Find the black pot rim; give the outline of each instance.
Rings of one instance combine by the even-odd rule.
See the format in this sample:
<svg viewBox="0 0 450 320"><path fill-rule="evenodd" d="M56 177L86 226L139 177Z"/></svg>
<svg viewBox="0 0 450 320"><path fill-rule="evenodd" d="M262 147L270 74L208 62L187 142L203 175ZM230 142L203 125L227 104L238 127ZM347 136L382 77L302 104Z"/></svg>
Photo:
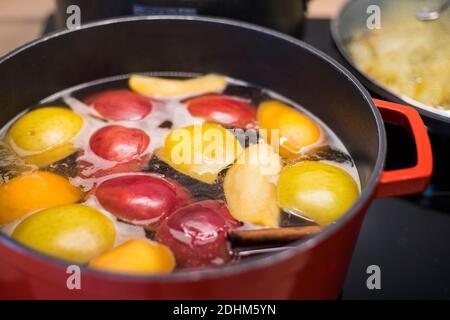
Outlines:
<svg viewBox="0 0 450 320"><path fill-rule="evenodd" d="M375 118L378 138L378 153L372 175L357 201L337 222L329 226L319 234L306 241L293 242L291 249L261 257L256 257L240 263L214 268L208 268L203 270L181 271L169 274L155 275L142 275L124 274L101 271L81 265L81 269L85 278L92 277L108 279L114 281L155 283L164 282L195 281L225 277L241 273L253 269L261 269L289 259L318 245L342 228L359 214L364 214L365 207L372 199L384 166L386 153L386 135L382 118L369 93L357 79L344 67L321 51L302 41L273 30L248 23L230 19L201 16L183 16L160 15L156 16L136 16L108 19L86 24L74 30L66 30L53 32L18 48L0 58L0 65L23 51L50 40L70 33L106 25L140 21L156 21L163 20L192 21L204 23L212 23L245 29L265 34L288 42L296 46L300 46L330 65L338 72L342 73L359 90L361 97L365 99ZM4 243L9 249L32 257L41 262L49 262L61 268L65 268L72 263L46 255L19 243L0 231L0 242Z"/></svg>

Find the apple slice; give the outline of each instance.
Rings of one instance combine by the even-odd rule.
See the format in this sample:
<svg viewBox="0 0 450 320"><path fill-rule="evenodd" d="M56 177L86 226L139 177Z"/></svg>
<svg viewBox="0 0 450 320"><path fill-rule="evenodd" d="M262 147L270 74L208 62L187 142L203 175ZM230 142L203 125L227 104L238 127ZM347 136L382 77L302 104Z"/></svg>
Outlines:
<svg viewBox="0 0 450 320"><path fill-rule="evenodd" d="M115 272L144 274L151 273L170 273L175 267L175 259L170 249L165 246L154 241L143 239L134 239L126 242L97 257L89 262L89 266L98 269Z"/></svg>
<svg viewBox="0 0 450 320"><path fill-rule="evenodd" d="M152 110L152 103L150 99L135 93L128 90L107 90L88 97L85 99L85 103L91 106L104 118L108 120L119 121L125 120L128 121L135 121L140 120L147 116Z"/></svg>
<svg viewBox="0 0 450 320"><path fill-rule="evenodd" d="M220 92L225 89L227 82L225 77L213 74L209 74L197 78L179 80L181 79L167 79L156 77L150 77L139 75L132 75L129 79L129 85L132 90L140 94L150 96L161 96L166 97L199 94L211 92Z"/></svg>
<svg viewBox="0 0 450 320"><path fill-rule="evenodd" d="M110 174L124 172L132 172L139 171L144 168L149 159L149 155L145 153L150 143L150 138L143 130L116 125L110 125L97 130L91 137L89 141L89 145L92 152L103 160L115 162L113 166L102 167L95 164L95 160L83 156L77 159L77 166L79 175L84 178L101 177ZM85 152L82 149L82 154Z"/></svg>
<svg viewBox="0 0 450 320"><path fill-rule="evenodd" d="M195 117L201 117L208 121L218 123L229 127L252 128L256 126L256 108L249 103L241 99L222 95L210 95L212 94L189 99L186 103L190 114Z"/></svg>
<svg viewBox="0 0 450 320"><path fill-rule="evenodd" d="M143 224L152 227L156 227L166 218L178 208L182 207L192 202L191 196L188 190L176 182L154 175L131 174L122 176L115 177L102 182L96 189L95 194L102 207L121 219L138 224Z"/></svg>
<svg viewBox="0 0 450 320"><path fill-rule="evenodd" d="M145 151L150 143L150 137L143 131L139 129L125 127L116 125L112 125L100 129L93 134L89 142L91 150L100 157L106 160L119 162L120 163L132 160L142 155Z"/></svg>
<svg viewBox="0 0 450 320"><path fill-rule="evenodd" d="M156 151L158 158L165 162L175 169L184 174L206 183L213 184L216 180L220 172L229 165L234 162L235 158L242 152L242 148L237 138L229 131L220 125L211 123L205 123L205 124L189 126L172 130L166 138L164 146Z"/></svg>
<svg viewBox="0 0 450 320"><path fill-rule="evenodd" d="M277 203L277 193L275 184L272 183L271 178L279 173L281 166L281 161L279 155L274 151L270 145L262 144L256 144L247 148L227 172L224 182L224 191L228 207L233 217L238 220L268 227L277 227L279 224L280 210Z"/></svg>
<svg viewBox="0 0 450 320"><path fill-rule="evenodd" d="M171 248L176 258L178 265L183 268L194 267L216 266L228 262L231 258L227 249L227 240L226 236L228 231L240 226L240 222L234 220L223 202L214 200L204 200L182 208L173 213L160 227L157 232L155 239Z"/></svg>

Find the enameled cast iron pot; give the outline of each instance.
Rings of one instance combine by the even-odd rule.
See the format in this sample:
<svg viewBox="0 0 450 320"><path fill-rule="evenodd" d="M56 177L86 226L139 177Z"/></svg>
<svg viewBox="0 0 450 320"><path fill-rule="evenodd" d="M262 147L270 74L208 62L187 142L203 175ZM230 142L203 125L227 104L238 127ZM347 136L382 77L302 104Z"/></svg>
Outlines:
<svg viewBox="0 0 450 320"><path fill-rule="evenodd" d="M67 275L65 263L29 249L0 234L0 298L188 298L232 299L255 298L336 298L340 293L352 253L366 209L374 198L421 192L427 185L432 169L431 149L425 127L417 112L412 108L381 101L373 101L365 89L347 70L319 51L295 39L255 26L227 20L193 17L152 16L116 19L84 26L76 31L55 33L20 48L0 59L0 87L1 125L32 104L64 88L101 78L135 72L156 71L208 73L213 72L227 75L269 88L301 104L323 120L342 140L355 160L362 184L362 195L344 217L317 236L287 251L221 268L159 276L132 276L102 273L82 267L81 290L69 290L66 285ZM387 172L383 171L386 154L386 140L383 120L401 125L410 130L414 137L417 149L417 163L416 167Z"/></svg>

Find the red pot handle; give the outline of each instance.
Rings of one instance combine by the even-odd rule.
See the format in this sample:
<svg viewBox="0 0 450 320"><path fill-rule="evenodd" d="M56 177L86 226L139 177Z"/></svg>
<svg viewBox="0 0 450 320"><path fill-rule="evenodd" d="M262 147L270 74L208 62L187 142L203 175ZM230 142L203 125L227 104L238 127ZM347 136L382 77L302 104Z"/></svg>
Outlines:
<svg viewBox="0 0 450 320"><path fill-rule="evenodd" d="M422 192L427 188L432 172L432 168L433 164L431 146L426 128L419 114L414 108L398 104L376 99L374 99L375 104L379 110L384 121L402 126L412 134L415 142L417 155L417 163L414 167L387 171L383 171L378 184L375 194L377 198L414 194Z"/></svg>

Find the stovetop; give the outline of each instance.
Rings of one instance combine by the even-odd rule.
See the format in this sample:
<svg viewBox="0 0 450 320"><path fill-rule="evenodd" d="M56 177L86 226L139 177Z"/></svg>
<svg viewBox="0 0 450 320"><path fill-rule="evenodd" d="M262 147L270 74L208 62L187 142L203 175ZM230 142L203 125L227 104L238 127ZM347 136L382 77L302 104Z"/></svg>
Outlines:
<svg viewBox="0 0 450 320"><path fill-rule="evenodd" d="M444 137L431 133L435 163L435 171L432 181L432 185L423 195L375 200L368 210L358 239L342 294L342 299L450 299L450 168L446 169L447 163L450 167L450 137ZM403 129L387 124L388 147L387 168L392 169L414 165L415 151L411 138ZM334 45L330 32L330 20L322 19L308 19L302 31L297 37L324 52L345 66L348 66ZM366 283L369 276L366 272L369 265L378 265L381 271L381 290L368 290ZM50 16L43 31L46 33L54 29L54 18Z"/></svg>

